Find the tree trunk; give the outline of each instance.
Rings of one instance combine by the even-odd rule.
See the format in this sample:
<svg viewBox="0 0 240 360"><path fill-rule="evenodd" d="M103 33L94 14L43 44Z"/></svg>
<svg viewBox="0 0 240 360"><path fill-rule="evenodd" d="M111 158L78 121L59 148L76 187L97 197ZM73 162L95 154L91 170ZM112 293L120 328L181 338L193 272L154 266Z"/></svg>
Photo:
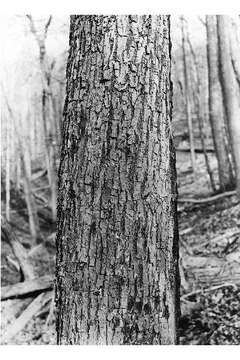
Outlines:
<svg viewBox="0 0 240 360"><path fill-rule="evenodd" d="M10 221L10 145L11 139L10 141L11 131L11 119L9 124L9 122L8 121L6 131L7 129L6 138L6 161L6 177L5 182L6 200L6 217L7 221Z"/></svg>
<svg viewBox="0 0 240 360"><path fill-rule="evenodd" d="M236 182L237 192L240 197L240 123L239 119L240 117L240 113L239 90L237 81L234 72L231 59L230 42L230 19L228 16L218 15L217 20L218 37L220 54L219 55L220 67L222 83L223 97L224 101L227 120L229 125L229 129L231 141L232 152L235 168Z"/></svg>
<svg viewBox="0 0 240 360"><path fill-rule="evenodd" d="M232 172L225 144L226 142L226 135L222 110L223 110L222 105L220 100L221 92L220 84L219 80L218 56L217 33L216 16L210 15L206 15L207 44L208 76L209 98L209 117L212 133L215 150L218 163L218 169L220 188L223 191L232 187L233 183Z"/></svg>
<svg viewBox="0 0 240 360"><path fill-rule="evenodd" d="M21 176L21 159L19 153L17 153L16 156L16 190L20 190ZM18 150L18 143L16 146L17 152Z"/></svg>
<svg viewBox="0 0 240 360"><path fill-rule="evenodd" d="M45 154L46 158L46 162L48 173L48 177L51 190L50 201L50 205L52 212L52 218L55 222L56 218L56 213L57 191L57 181L56 177L55 156L53 142L52 126L50 116L50 103L49 98L46 94L46 90L44 88L42 96L42 115L44 127L44 132L46 152Z"/></svg>
<svg viewBox="0 0 240 360"><path fill-rule="evenodd" d="M42 118L44 131L45 147L46 164L47 166L49 183L51 188L51 193L50 204L52 212L52 220L55 221L56 219L57 183L57 181L54 144L56 141L55 125L54 118L56 114L53 115L53 103L52 98L53 96L51 86L51 73L54 63L51 65L49 65L46 57L46 41L48 30L52 20L52 16L49 17L45 25L44 30L42 35L40 36L38 32L33 19L31 15L26 15L29 21L30 25L30 29L36 40L38 44L39 48L39 59L42 82Z"/></svg>
<svg viewBox="0 0 240 360"><path fill-rule="evenodd" d="M16 118L15 124L15 128L17 136L18 141L19 153L21 168L22 177L25 199L27 206L29 226L30 231L32 238L32 246L36 245L38 239L41 240L41 237L39 223L39 219L38 217L36 203L33 195L31 181L31 161L29 151L29 144L26 144L26 139L22 133L23 125L22 121L18 122Z"/></svg>
<svg viewBox="0 0 240 360"><path fill-rule="evenodd" d="M179 306L178 247L175 158L171 128L172 96L170 73L170 57L169 16L72 16L70 28L70 51L67 69L67 88L59 180L57 248L57 290L56 295L58 312L57 331L59 344L175 344L177 340L176 330Z"/></svg>
<svg viewBox="0 0 240 360"><path fill-rule="evenodd" d="M187 28L186 35L186 39L188 43L190 51L192 57L195 86L196 90L192 88L194 104L196 111L196 115L198 119L198 123L200 139L202 147L202 151L204 156L207 173L209 177L210 183L213 191L215 192L216 188L213 173L210 164L207 152L206 143L205 145L204 123L204 117L202 108L201 103L201 89L200 72L198 66L196 55L195 53L189 36L188 30ZM196 147L194 150L195 150L196 153Z"/></svg>
<svg viewBox="0 0 240 360"><path fill-rule="evenodd" d="M232 63L236 78L238 82L239 87L240 85L240 61L239 57L240 51L240 40L238 34L238 22L234 19L230 19L232 20L231 22L232 24L230 33L231 41L231 55Z"/></svg>
<svg viewBox="0 0 240 360"><path fill-rule="evenodd" d="M22 150L21 156L22 172L24 193L27 206L29 223L30 232L32 237L33 242L32 245L36 245L37 241L37 239L41 240L40 232L38 215L37 214L37 209L35 201L32 190L30 175L27 169L27 164L26 157L23 151L22 147L21 146L21 152Z"/></svg>
<svg viewBox="0 0 240 360"><path fill-rule="evenodd" d="M189 139L191 154L191 160L194 177L196 176L196 162L194 146L194 140L193 125L192 121L191 108L189 94L189 90L188 72L186 58L186 46L185 41L186 43L185 32L184 20L181 16L181 21L182 41L183 62L184 81L185 95L185 104L187 121L188 125Z"/></svg>

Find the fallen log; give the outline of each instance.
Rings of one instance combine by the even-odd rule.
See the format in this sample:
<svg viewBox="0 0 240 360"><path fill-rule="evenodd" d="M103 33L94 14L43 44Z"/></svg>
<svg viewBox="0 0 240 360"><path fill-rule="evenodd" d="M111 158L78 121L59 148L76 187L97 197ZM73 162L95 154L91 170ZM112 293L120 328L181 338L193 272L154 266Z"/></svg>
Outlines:
<svg viewBox="0 0 240 360"><path fill-rule="evenodd" d="M1 288L1 301L6 300L11 298L15 298L32 295L34 293L38 292L51 290L53 287L53 275L44 275L44 276L15 284L13 285L6 286Z"/></svg>
<svg viewBox="0 0 240 360"><path fill-rule="evenodd" d="M218 194L210 197L198 199L190 198L178 198L178 203L187 203L185 202L196 204L203 204L212 202L216 201L225 197L229 197L235 195L236 195L236 190L232 190L234 191L229 191L224 193Z"/></svg>
<svg viewBox="0 0 240 360"><path fill-rule="evenodd" d="M190 148L176 148L176 151L179 152L190 152ZM204 153L203 149L201 148L195 148L194 151L196 153ZM216 151L212 148L208 148L204 150L207 152L213 153Z"/></svg>
<svg viewBox="0 0 240 360"><path fill-rule="evenodd" d="M54 293L50 292L46 294L41 294L36 297L27 307L22 313L6 330L1 339L2 343L5 343L11 340L15 335L21 331L32 318L46 303L52 299L53 294Z"/></svg>

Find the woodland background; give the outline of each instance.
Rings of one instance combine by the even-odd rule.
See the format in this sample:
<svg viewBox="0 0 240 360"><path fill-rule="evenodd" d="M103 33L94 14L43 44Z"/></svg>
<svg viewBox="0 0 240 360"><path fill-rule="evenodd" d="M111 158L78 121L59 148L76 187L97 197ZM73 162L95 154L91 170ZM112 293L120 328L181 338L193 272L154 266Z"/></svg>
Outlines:
<svg viewBox="0 0 240 360"><path fill-rule="evenodd" d="M55 314L52 282L55 264L55 239L57 175L65 90L65 76L68 48L69 17L52 16L40 17L27 15L2 18L4 36L1 48L1 131L1 211L2 217L1 274L2 298L1 309L2 344L55 344ZM221 73L215 88L215 105L224 127L222 138L226 140L227 155L226 180L220 170L216 154L217 138L214 139L209 113L209 66L207 50L207 35L206 18L202 16L171 16L173 103L173 126L177 160L179 204L181 299L180 344L240 344L240 307L239 276L240 270L239 233L240 216L239 201L235 189L236 172L231 151L231 140L227 139L227 114L220 84ZM239 16L231 18L231 42L234 46L236 57L240 57ZM238 63L232 59L234 74L238 85ZM219 53L215 59L215 66L219 70ZM27 288L20 285L23 280L29 281ZM239 92L235 97L239 102Z"/></svg>

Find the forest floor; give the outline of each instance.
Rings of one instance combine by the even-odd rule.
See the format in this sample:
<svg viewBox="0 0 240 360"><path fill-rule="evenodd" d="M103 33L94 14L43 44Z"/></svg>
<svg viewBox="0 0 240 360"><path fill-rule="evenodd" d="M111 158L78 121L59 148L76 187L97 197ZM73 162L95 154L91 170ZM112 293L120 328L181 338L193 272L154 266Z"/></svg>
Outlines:
<svg viewBox="0 0 240 360"><path fill-rule="evenodd" d="M180 343L185 345L196 344L222 344L240 344L240 207L236 196L229 196L213 202L208 202L201 204L179 203L180 259L181 291L181 310L182 314L179 327ZM56 344L54 311L49 317L49 309L54 302L50 299L39 312L26 323L25 327L7 340L2 340L2 344ZM190 157L189 153L177 152L177 161L179 198L201 198L208 197L211 192L202 154L197 154L197 178L194 178L191 170ZM45 274L53 274L55 263L54 224L48 224L43 217L40 224L44 242L33 250L29 250L29 260L34 267L36 278ZM1 328L3 336L9 331L20 315L33 299L32 296L24 299L11 299L1 302ZM14 257L8 244L1 242L1 278L2 286L10 285L19 282L21 278L13 261ZM11 224L18 238L25 247L30 249L31 238L29 232L26 216L26 209L19 210L17 202L12 207ZM35 183L36 187L44 186L47 180L43 178ZM216 159L211 155L211 165L216 175ZM47 198L47 189L38 194Z"/></svg>

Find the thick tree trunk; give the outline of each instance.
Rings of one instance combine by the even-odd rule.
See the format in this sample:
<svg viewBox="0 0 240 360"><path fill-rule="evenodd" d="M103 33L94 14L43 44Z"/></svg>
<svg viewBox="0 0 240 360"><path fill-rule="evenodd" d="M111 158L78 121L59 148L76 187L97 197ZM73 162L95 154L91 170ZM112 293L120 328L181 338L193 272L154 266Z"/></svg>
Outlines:
<svg viewBox="0 0 240 360"><path fill-rule="evenodd" d="M219 45L219 49L220 53L219 55L222 84L223 95L224 101L227 120L229 125L229 129L231 141L232 153L234 161L235 167L236 181L237 191L240 197L240 120L240 115L239 88L234 72L231 59L230 38L229 32L230 30L230 19L228 16L218 15L217 18L217 24Z"/></svg>
<svg viewBox="0 0 240 360"><path fill-rule="evenodd" d="M176 212L176 185L175 158L171 128L172 96L170 74L170 55L169 16L72 16L70 28L70 51L67 69L67 90L59 180L57 247L57 331L59 344L173 344L177 342L176 327L179 306L178 247L178 236Z"/></svg>
<svg viewBox="0 0 240 360"><path fill-rule="evenodd" d="M228 156L226 147L225 145L227 140L226 137L221 101L218 99L221 95L221 89L219 80L218 55L217 30L216 16L210 15L206 15L207 44L208 76L209 98L209 117L212 133L215 150L218 163L218 170L220 187L223 191L233 186L233 182L231 166Z"/></svg>

